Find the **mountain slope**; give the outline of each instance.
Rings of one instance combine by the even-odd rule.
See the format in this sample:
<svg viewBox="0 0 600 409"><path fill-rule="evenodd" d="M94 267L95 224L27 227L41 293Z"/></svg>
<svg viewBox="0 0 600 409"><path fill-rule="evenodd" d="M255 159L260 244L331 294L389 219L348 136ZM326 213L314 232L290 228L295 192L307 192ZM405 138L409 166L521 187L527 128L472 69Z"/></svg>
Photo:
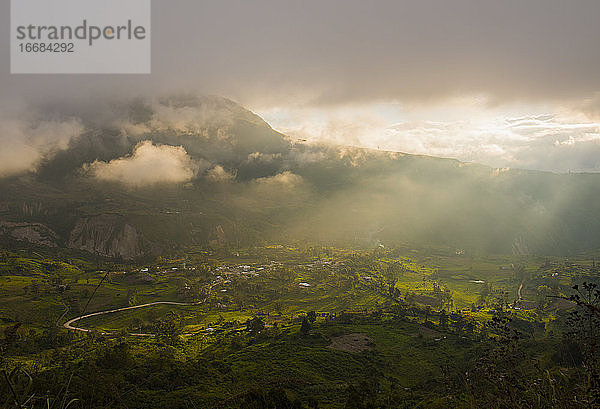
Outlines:
<svg viewBox="0 0 600 409"><path fill-rule="evenodd" d="M600 247L599 175L567 175L515 170L502 170L445 159L344 147L293 143L254 114L228 100L216 97L172 97L161 99L120 102L105 111L81 108L64 109L63 116L76 117L83 125L83 131L65 147L45 156L34 172L0 179L0 219L6 223L38 223L37 228L54 232L51 245L71 247L111 257L134 258L192 244L218 243L233 246L272 241L335 243L372 246L378 243L438 244L483 251L526 253L568 253ZM0 233L12 240L24 240L40 246L40 239L27 240L30 235L15 235L13 230L2 229ZM222 232L216 240L215 231Z"/></svg>

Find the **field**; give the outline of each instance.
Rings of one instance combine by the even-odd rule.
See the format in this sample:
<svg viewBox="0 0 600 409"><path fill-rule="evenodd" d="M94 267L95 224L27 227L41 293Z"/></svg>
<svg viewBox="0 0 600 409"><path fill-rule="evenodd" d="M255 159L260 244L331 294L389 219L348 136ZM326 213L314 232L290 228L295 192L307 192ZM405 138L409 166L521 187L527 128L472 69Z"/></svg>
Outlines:
<svg viewBox="0 0 600 409"><path fill-rule="evenodd" d="M484 376L474 380L468 376L487 365L485 373L504 370L502 377L518 376L521 382L510 381L515 389L540 370L546 377L535 391L528 387L516 395L524 404L537 399L538 407L564 399L553 389L558 381L574 392L580 372L576 362L565 357L565 320L574 303L563 299L573 293L572 286L584 280L597 280L598 272L591 257L565 259L515 256L480 256L455 249L439 248L410 249L380 247L369 250L274 245L233 251L194 249L132 265L27 251L3 251L0 263L0 317L5 333L2 364L17 386L26 373L32 375L34 391L48 390L55 399L77 398L83 407L309 407L330 408L363 407L482 407L489 404L504 385ZM68 320L92 313L100 313L71 323L76 330L61 326ZM520 357L502 342L519 344ZM44 402L41 391L30 402ZM143 305L169 301L179 305ZM501 369L503 362L513 362L513 367ZM9 391L4 384L2 391L11 402ZM491 359L501 353L502 362Z"/></svg>

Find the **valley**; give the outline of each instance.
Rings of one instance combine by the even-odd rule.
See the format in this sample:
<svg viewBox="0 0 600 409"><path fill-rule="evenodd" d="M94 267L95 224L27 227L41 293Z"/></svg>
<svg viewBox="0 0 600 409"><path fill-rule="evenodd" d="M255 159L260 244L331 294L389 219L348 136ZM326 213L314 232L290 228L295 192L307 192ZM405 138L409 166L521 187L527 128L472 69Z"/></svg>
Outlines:
<svg viewBox="0 0 600 409"><path fill-rule="evenodd" d="M523 378L528 395L517 392L521 399L559 399L549 395L553 382L569 382L577 388L577 366L562 355L568 326L566 318L575 304L559 297L571 295L574 284L599 278L594 261L587 258L481 255L439 247L415 249L378 247L368 250L314 246L295 247L274 245L233 250L191 249L137 263L119 263L56 255L52 258L31 250L3 251L0 266L2 297L0 316L5 335L14 328L10 345L5 344L3 365L24 371L35 379L34 389L47 388L59 399L62 393L117 407L175 407L193 400L200 407L241 407L282 398L299 407L343 408L349 401L381 406L393 401L412 408L420 402L431 408L454 402L460 407L480 407L485 380L455 379L463 371L478 371L479 359L502 351L502 337L519 334L513 341L528 358L505 375L532 376L530 362L537 362L550 383L533 390ZM112 395L104 388L87 389L90 376L101 376L106 387L132 391L128 396ZM161 396L154 395L155 376L161 377ZM71 393L63 390L65 376L70 376ZM469 406L468 400L477 397L478 404Z"/></svg>
<svg viewBox="0 0 600 409"><path fill-rule="evenodd" d="M498 168L441 158L295 140L276 131L256 115L226 98L182 95L156 99L123 101L101 121L81 111L82 133L63 148L43 158L33 171L0 178L0 406L22 408L291 408L591 408L600 389L597 354L599 283L600 213L598 175L557 173Z"/></svg>

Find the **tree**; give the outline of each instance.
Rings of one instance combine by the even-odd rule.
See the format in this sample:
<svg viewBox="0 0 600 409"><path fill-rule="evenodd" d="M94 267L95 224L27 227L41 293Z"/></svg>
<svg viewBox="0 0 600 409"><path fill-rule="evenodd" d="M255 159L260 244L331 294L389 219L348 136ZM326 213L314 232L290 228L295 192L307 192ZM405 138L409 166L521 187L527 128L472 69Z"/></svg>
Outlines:
<svg viewBox="0 0 600 409"><path fill-rule="evenodd" d="M424 315L425 321L424 319L424 324L426 324L429 322L429 318L431 314L432 311L431 306L427 305L425 307Z"/></svg>
<svg viewBox="0 0 600 409"><path fill-rule="evenodd" d="M347 391L348 397L344 409L361 409L365 408L363 401L364 399L358 388L353 385L349 385Z"/></svg>
<svg viewBox="0 0 600 409"><path fill-rule="evenodd" d="M172 346L177 344L179 340L179 335L181 334L183 327L183 320L175 311L171 311L167 314L166 318L157 320L154 324L154 328L156 335L157 339L166 344Z"/></svg>
<svg viewBox="0 0 600 409"><path fill-rule="evenodd" d="M302 322L301 326L300 331L302 334L307 334L310 329L311 328L306 316L303 316Z"/></svg>
<svg viewBox="0 0 600 409"><path fill-rule="evenodd" d="M457 334L461 335L464 329L466 324L466 320L464 316L460 313L452 313L450 316L451 320L452 320L451 324L454 330Z"/></svg>
<svg viewBox="0 0 600 409"><path fill-rule="evenodd" d="M479 297L477 301L478 304L485 304L488 296L491 294L492 290L492 284L490 283L483 283L483 284L480 291Z"/></svg>
<svg viewBox="0 0 600 409"><path fill-rule="evenodd" d="M437 300L440 309L444 309L447 305L450 311L453 302L452 299L452 293L449 289L445 288L441 288L435 281L433 284L433 290L434 296Z"/></svg>
<svg viewBox="0 0 600 409"><path fill-rule="evenodd" d="M128 305L131 306L136 305L137 303L137 297L136 299L137 290L134 288L129 287L127 291L127 297Z"/></svg>
<svg viewBox="0 0 600 409"><path fill-rule="evenodd" d="M397 272L402 272L405 270L404 266L400 263L393 262L395 263L384 263L382 267L385 284L387 288L387 295L392 298L395 298L397 295L396 288L396 284L398 281Z"/></svg>
<svg viewBox="0 0 600 409"><path fill-rule="evenodd" d="M246 329L252 334L250 335L255 335L261 332L265 328L265 324L263 320L259 317L254 317L253 319L249 320L246 321Z"/></svg>
<svg viewBox="0 0 600 409"><path fill-rule="evenodd" d="M525 392L530 381L526 372L530 369L527 365L528 360L520 345L520 341L523 337L522 333L511 326L511 318L503 313L497 313L484 325L491 336L488 346L466 374L465 390L478 400L478 407L513 408L536 407L551 407L538 404L534 406L527 403L528 397Z"/></svg>
<svg viewBox="0 0 600 409"><path fill-rule="evenodd" d="M448 316L444 310L441 310L439 314L439 321L440 327L445 328L447 328L448 324Z"/></svg>
<svg viewBox="0 0 600 409"><path fill-rule="evenodd" d="M588 396L590 407L597 407L600 403L600 370L598 363L600 354L598 349L598 345L600 334L600 291L597 287L597 284L584 282L581 289L577 284L573 286L575 293L568 297L560 297L568 300L576 304L576 308L570 314L566 324L571 328L569 334L578 342L582 344L583 348L583 366L587 376L586 383L586 389Z"/></svg>
<svg viewBox="0 0 600 409"><path fill-rule="evenodd" d="M316 321L317 316L315 311L310 311L309 313L308 311L307 317L308 321L312 324Z"/></svg>
<svg viewBox="0 0 600 409"><path fill-rule="evenodd" d="M537 300L539 308L542 309L547 305L548 301L548 296L552 294L552 289L549 287L545 285L541 285L537 287Z"/></svg>
<svg viewBox="0 0 600 409"><path fill-rule="evenodd" d="M133 331L140 331L144 324L141 318L137 317L134 317L130 322L128 326L128 330Z"/></svg>

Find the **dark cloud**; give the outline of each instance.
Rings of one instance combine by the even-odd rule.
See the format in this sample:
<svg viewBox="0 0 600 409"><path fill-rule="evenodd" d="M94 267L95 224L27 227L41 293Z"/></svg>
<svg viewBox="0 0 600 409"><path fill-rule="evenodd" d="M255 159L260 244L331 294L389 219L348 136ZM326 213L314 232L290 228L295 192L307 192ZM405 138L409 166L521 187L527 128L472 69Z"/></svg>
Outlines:
<svg viewBox="0 0 600 409"><path fill-rule="evenodd" d="M160 93L187 90L224 95L253 106L289 104L306 100L321 104L359 102L384 99L425 100L466 93L483 93L499 101L516 100L580 99L600 90L600 53L597 42L600 37L600 3L596 0L565 0L497 1L466 0L380 1L368 2L356 0L330 1L286 1L276 0L237 1L155 0L153 4L152 41L152 75L9 75L8 36L1 36L0 45L2 53L0 83L4 98L35 96L68 98L73 95ZM1 0L0 24L9 27L9 0Z"/></svg>

